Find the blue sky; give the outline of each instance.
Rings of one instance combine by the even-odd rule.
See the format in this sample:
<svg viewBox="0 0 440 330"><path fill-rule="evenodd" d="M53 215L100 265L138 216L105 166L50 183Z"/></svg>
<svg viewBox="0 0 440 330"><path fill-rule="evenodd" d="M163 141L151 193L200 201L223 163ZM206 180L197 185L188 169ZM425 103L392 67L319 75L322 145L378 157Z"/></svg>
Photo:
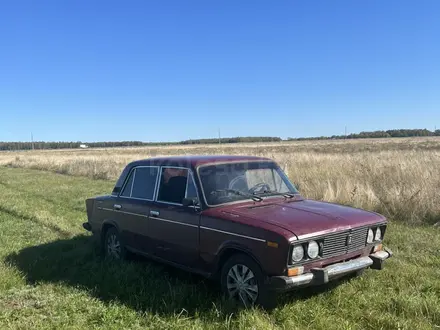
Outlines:
<svg viewBox="0 0 440 330"><path fill-rule="evenodd" d="M440 128L440 1L203 1L102 1L80 0L28 1L0 1L0 141L28 141L32 130L35 140L56 141L114 141L121 140L166 141L214 137L220 127L222 136L238 136L265 135L291 137L343 134L346 125L349 132L398 128Z"/></svg>

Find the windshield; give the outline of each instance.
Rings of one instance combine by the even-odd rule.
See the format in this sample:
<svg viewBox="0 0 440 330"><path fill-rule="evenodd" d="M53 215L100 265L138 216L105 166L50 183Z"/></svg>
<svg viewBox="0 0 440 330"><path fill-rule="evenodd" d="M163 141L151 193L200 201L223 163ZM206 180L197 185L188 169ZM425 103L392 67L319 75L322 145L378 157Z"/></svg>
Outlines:
<svg viewBox="0 0 440 330"><path fill-rule="evenodd" d="M203 191L206 201L210 205L216 205L241 200L252 199L253 196L257 197L261 197L273 195L292 194L298 193L296 189L290 182L282 170L274 162L250 162L248 163L232 163L203 166L199 168L199 173Z"/></svg>

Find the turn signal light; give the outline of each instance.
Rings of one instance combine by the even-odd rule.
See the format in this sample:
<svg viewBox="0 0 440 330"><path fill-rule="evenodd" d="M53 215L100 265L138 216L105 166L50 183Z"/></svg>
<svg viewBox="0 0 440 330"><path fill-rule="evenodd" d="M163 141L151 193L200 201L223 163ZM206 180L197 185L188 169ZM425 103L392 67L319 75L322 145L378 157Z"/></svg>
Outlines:
<svg viewBox="0 0 440 330"><path fill-rule="evenodd" d="M269 241L267 241L267 246L275 248L278 248L278 243Z"/></svg>
<svg viewBox="0 0 440 330"><path fill-rule="evenodd" d="M288 269L288 276L295 276L303 274L304 268L302 265L301 267L297 267Z"/></svg>
<svg viewBox="0 0 440 330"><path fill-rule="evenodd" d="M374 246L373 249L373 253L379 251L381 251L383 249L383 245L382 244L378 244Z"/></svg>

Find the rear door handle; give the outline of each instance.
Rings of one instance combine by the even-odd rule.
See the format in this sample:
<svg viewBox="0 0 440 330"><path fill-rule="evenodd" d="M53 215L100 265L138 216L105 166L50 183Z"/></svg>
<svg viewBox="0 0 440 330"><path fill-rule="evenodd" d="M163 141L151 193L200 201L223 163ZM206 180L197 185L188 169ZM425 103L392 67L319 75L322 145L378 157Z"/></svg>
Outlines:
<svg viewBox="0 0 440 330"><path fill-rule="evenodd" d="M113 208L115 209L113 210L119 210L123 207L122 206L118 204L114 204Z"/></svg>
<svg viewBox="0 0 440 330"><path fill-rule="evenodd" d="M150 212L150 216L156 217L160 215L160 212L159 211L155 211L151 210Z"/></svg>

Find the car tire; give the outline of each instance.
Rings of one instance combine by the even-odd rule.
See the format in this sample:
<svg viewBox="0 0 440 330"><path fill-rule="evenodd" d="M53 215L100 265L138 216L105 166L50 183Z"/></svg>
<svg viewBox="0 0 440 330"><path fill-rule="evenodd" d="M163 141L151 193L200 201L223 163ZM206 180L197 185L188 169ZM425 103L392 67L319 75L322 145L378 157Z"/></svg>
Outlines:
<svg viewBox="0 0 440 330"><path fill-rule="evenodd" d="M258 305L264 308L269 309L274 308L276 304L276 293L272 291L268 290L266 283L267 276L263 272L258 264L253 259L246 255L240 253L232 256L226 261L222 267L220 277L222 290L226 297L235 301L240 305L246 308L248 308L254 305Z"/></svg>
<svg viewBox="0 0 440 330"><path fill-rule="evenodd" d="M126 249L121 241L119 233L116 228L112 227L106 231L104 240L103 245L104 255L107 259L114 260L122 260L126 258L127 253Z"/></svg>

